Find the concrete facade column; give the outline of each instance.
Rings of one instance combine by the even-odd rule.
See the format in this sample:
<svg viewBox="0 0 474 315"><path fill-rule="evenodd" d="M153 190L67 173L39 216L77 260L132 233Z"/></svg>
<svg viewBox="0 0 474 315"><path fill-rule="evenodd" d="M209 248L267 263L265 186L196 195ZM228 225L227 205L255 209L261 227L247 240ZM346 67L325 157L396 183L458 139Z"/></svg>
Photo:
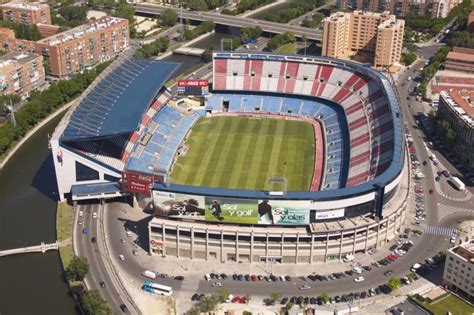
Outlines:
<svg viewBox="0 0 474 315"><path fill-rule="evenodd" d="M250 237L251 238L250 241L250 263L254 262L253 261L254 244L254 232L252 229Z"/></svg>
<svg viewBox="0 0 474 315"><path fill-rule="evenodd" d="M224 239L223 230L221 230L221 235L220 252L220 256L221 262L222 262L226 261L224 259Z"/></svg>
<svg viewBox="0 0 474 315"><path fill-rule="evenodd" d="M191 227L191 236L190 234L191 238L191 249L190 258L193 259L194 259L194 227Z"/></svg>
<svg viewBox="0 0 474 315"><path fill-rule="evenodd" d="M298 263L299 247L299 232L297 232L296 239L296 243L295 258L295 263Z"/></svg>
<svg viewBox="0 0 474 315"><path fill-rule="evenodd" d="M284 245L284 233L282 233L281 236L281 245L280 256L283 257Z"/></svg>
<svg viewBox="0 0 474 315"><path fill-rule="evenodd" d="M326 238L326 243L325 256L324 261L327 262L328 251L329 245L329 233L328 231Z"/></svg>
<svg viewBox="0 0 474 315"><path fill-rule="evenodd" d="M375 247L378 248L379 244L379 240L380 228L380 224L381 226L380 222L378 222L377 229L376 240Z"/></svg>
<svg viewBox="0 0 474 315"><path fill-rule="evenodd" d="M238 260L239 254L239 233L237 230L235 233L235 241L236 239L235 246L235 261L238 262L239 258Z"/></svg>
<svg viewBox="0 0 474 315"><path fill-rule="evenodd" d="M166 226L163 222L162 229L162 257L166 257L166 240L165 242L166 234L166 230L165 226Z"/></svg>
<svg viewBox="0 0 474 315"><path fill-rule="evenodd" d="M265 251L266 261L268 258L268 251L269 235L267 231L266 233L266 238Z"/></svg>
<svg viewBox="0 0 474 315"><path fill-rule="evenodd" d="M388 233L390 226L390 218L388 218L387 221L385 235L384 241L386 242L388 239Z"/></svg>
<svg viewBox="0 0 474 315"><path fill-rule="evenodd" d="M177 235L176 233L177 247L177 257L180 257L180 234L179 225L176 226Z"/></svg>
<svg viewBox="0 0 474 315"><path fill-rule="evenodd" d="M207 227L206 229L206 244L205 246L206 250L206 254L205 256L206 262L209 258L209 232Z"/></svg>
<svg viewBox="0 0 474 315"><path fill-rule="evenodd" d="M355 253L356 242L357 234L357 228L354 229L353 239L354 237L353 242L353 247L352 252Z"/></svg>
<svg viewBox="0 0 474 315"><path fill-rule="evenodd" d="M148 254L151 255L152 255L154 250L152 248L151 242L153 238L151 231L151 227L149 223L147 227L148 228L149 242L149 249Z"/></svg>
<svg viewBox="0 0 474 315"><path fill-rule="evenodd" d="M340 236L340 242L339 255L339 259L340 261L342 257L342 253L343 239L343 231L341 231Z"/></svg>
<svg viewBox="0 0 474 315"><path fill-rule="evenodd" d="M368 246L369 233L370 229L369 226L367 226L366 231L366 235L365 246L364 250L366 253Z"/></svg>
<svg viewBox="0 0 474 315"><path fill-rule="evenodd" d="M311 234L311 240L310 255L310 260L309 258L310 263L313 263L313 256L314 240L314 234Z"/></svg>

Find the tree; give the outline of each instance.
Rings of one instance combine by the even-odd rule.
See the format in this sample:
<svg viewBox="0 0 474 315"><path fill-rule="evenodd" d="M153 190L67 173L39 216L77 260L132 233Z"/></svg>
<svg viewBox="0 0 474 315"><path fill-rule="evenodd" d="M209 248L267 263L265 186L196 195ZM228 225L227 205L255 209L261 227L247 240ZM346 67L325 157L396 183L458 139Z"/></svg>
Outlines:
<svg viewBox="0 0 474 315"><path fill-rule="evenodd" d="M243 311L243 313L241 314L246 315L252 315L252 312L248 311Z"/></svg>
<svg viewBox="0 0 474 315"><path fill-rule="evenodd" d="M416 54L410 53L405 55L404 54L403 61L404 61L406 65L411 65L417 58Z"/></svg>
<svg viewBox="0 0 474 315"><path fill-rule="evenodd" d="M84 311L86 315L103 315L114 314L108 306L106 302L101 296L97 290L92 290L86 292L82 298L81 303Z"/></svg>
<svg viewBox="0 0 474 315"><path fill-rule="evenodd" d="M66 272L68 279L78 281L82 281L85 277L89 269L89 264L88 266L87 258L79 256L75 256L71 261L67 267Z"/></svg>
<svg viewBox="0 0 474 315"><path fill-rule="evenodd" d="M286 312L293 308L294 304L290 302L288 302L285 307L286 311Z"/></svg>
<svg viewBox="0 0 474 315"><path fill-rule="evenodd" d="M10 104L13 106L17 105L20 101L21 99L18 95L14 94L9 94L11 95L0 95L0 113L5 111L7 106L10 106Z"/></svg>
<svg viewBox="0 0 474 315"><path fill-rule="evenodd" d="M178 16L176 12L174 10L170 9L165 9L160 15L161 25L166 27L170 27L174 26L177 22L178 20Z"/></svg>
<svg viewBox="0 0 474 315"><path fill-rule="evenodd" d="M395 291L400 287L401 283L399 278L392 278L388 281L387 286L392 290L390 291Z"/></svg>
<svg viewBox="0 0 474 315"><path fill-rule="evenodd" d="M322 292L322 294L320 296L321 301L325 304L330 300L330 297L328 293L326 292Z"/></svg>
<svg viewBox="0 0 474 315"><path fill-rule="evenodd" d="M129 20L129 24L132 25L135 21L134 17L135 13L135 8L132 6L126 3L121 3L119 7L114 11L114 16L122 18L127 19Z"/></svg>
<svg viewBox="0 0 474 315"><path fill-rule="evenodd" d="M274 305L279 299L280 301L281 295L281 293L273 292L275 293L272 293L270 297L271 297L271 300Z"/></svg>

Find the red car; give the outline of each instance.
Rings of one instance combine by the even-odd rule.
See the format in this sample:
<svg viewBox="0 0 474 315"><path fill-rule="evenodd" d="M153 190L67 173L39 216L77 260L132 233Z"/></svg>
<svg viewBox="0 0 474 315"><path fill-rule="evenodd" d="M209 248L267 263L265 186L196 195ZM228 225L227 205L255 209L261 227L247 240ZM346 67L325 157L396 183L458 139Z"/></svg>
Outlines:
<svg viewBox="0 0 474 315"><path fill-rule="evenodd" d="M430 195L433 195L434 191L433 189L430 189L429 192Z"/></svg>
<svg viewBox="0 0 474 315"><path fill-rule="evenodd" d="M235 296L231 301L233 303L239 303L241 299L239 296Z"/></svg>
<svg viewBox="0 0 474 315"><path fill-rule="evenodd" d="M252 275L251 278L252 282L258 281L257 280L257 276L256 275Z"/></svg>

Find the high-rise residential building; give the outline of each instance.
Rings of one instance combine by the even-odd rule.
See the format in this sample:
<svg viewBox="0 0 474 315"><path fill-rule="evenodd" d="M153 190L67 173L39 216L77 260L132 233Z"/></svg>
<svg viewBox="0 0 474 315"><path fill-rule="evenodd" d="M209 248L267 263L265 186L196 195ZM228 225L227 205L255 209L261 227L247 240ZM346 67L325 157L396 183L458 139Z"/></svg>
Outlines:
<svg viewBox="0 0 474 315"><path fill-rule="evenodd" d="M439 99L438 111L441 118L449 122L455 134L455 140L451 152L464 164L469 168L474 169L474 150L472 150L474 143L474 91L451 90L453 91L441 91Z"/></svg>
<svg viewBox="0 0 474 315"><path fill-rule="evenodd" d="M109 16L105 16L89 23L38 41L36 43L36 53L43 56L45 65L49 66L52 75L63 77L88 68L100 62L112 59L119 53L129 46L129 29L128 20Z"/></svg>
<svg viewBox="0 0 474 315"><path fill-rule="evenodd" d="M40 3L30 3L14 2L10 2L5 4L0 5L0 9L2 10L3 18L4 20L26 24L52 24L51 20L50 9L48 4Z"/></svg>
<svg viewBox="0 0 474 315"><path fill-rule="evenodd" d="M33 41L16 39L14 31L10 29L6 28L0 28L0 49L1 49L7 52L25 52L36 53L35 42Z"/></svg>
<svg viewBox="0 0 474 315"><path fill-rule="evenodd" d="M392 14L394 14L398 17L404 17L409 13L413 13L420 16L424 15L428 15L432 17L446 17L454 7L462 2L461 0L337 0L337 6L342 9L349 9L376 12L381 12L388 11Z"/></svg>
<svg viewBox="0 0 474 315"><path fill-rule="evenodd" d="M448 250L446 259L442 282L451 290L472 303L474 302L474 241L473 240L452 248Z"/></svg>
<svg viewBox="0 0 474 315"><path fill-rule="evenodd" d="M404 21L396 19L395 15L391 15L387 12L381 13L355 11L352 13L347 13L337 12L324 19L324 25L322 55L335 58L344 58L354 53L363 53L371 56L374 67L379 68L389 67L397 63L400 59L403 42L404 26Z"/></svg>
<svg viewBox="0 0 474 315"><path fill-rule="evenodd" d="M34 90L43 85L45 77L44 69L42 63L42 57L31 53L23 53L13 52L0 57L0 94L17 94L24 97L28 96L30 91Z"/></svg>

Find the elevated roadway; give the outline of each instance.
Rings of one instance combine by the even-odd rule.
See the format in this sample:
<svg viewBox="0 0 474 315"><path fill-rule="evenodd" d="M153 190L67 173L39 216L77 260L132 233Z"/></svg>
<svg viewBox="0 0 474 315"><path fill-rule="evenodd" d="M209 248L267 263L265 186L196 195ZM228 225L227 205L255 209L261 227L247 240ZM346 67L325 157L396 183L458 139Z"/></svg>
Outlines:
<svg viewBox="0 0 474 315"><path fill-rule="evenodd" d="M254 19L237 16L225 15L214 12L205 12L197 11L181 10L168 6L164 6L140 3L135 5L136 13L143 14L159 15L163 11L170 8L176 11L179 16L185 19L188 19L196 21L212 21L216 24L241 28L244 27L254 27L258 26L262 28L263 31L275 34L281 34L287 32L292 32L295 36L300 38L304 36L309 40L322 41L322 31L303 27Z"/></svg>

